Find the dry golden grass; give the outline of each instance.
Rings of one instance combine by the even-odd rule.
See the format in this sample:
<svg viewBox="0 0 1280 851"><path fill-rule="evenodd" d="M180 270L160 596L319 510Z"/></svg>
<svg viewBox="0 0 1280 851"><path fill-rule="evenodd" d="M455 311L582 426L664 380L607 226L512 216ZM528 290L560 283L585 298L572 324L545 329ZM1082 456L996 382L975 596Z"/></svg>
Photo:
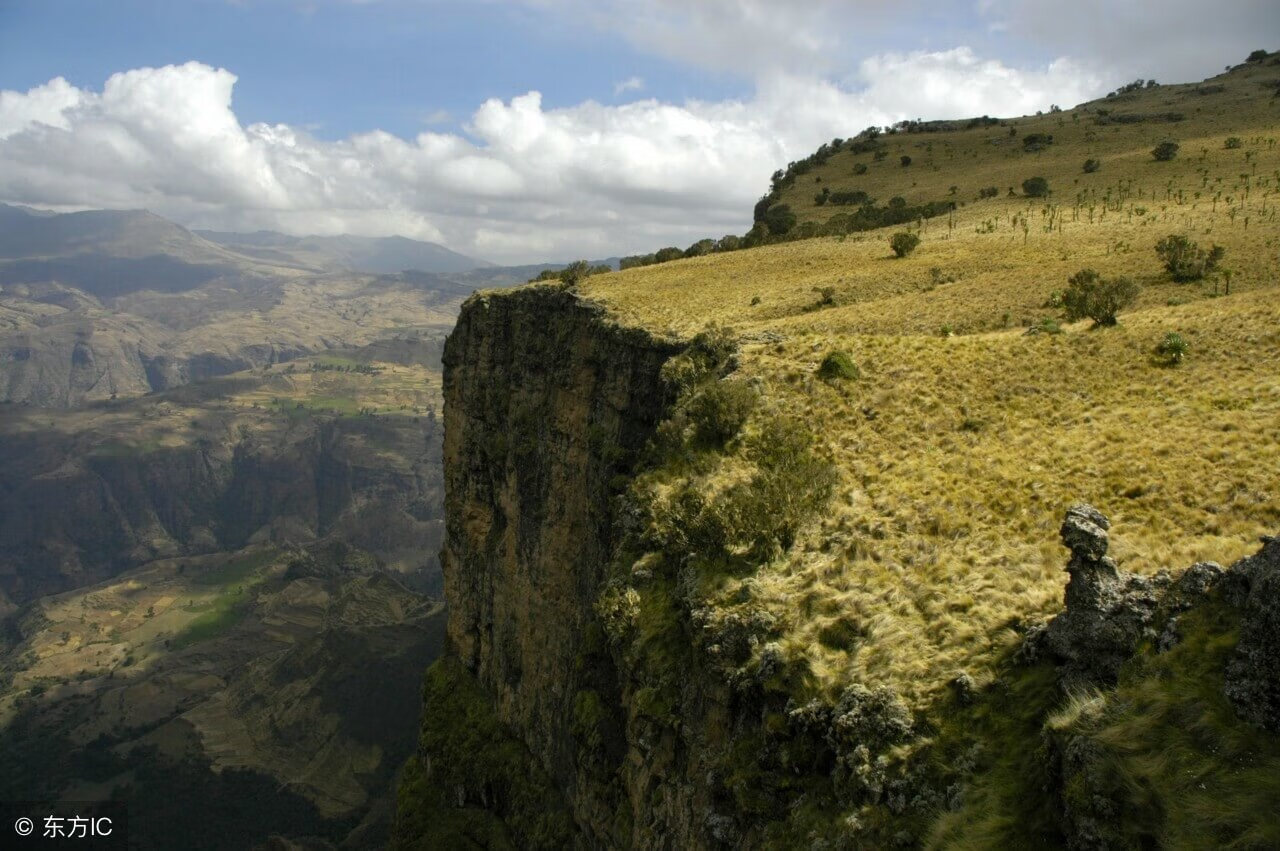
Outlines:
<svg viewBox="0 0 1280 851"><path fill-rule="evenodd" d="M1197 94L1194 87L1164 87L1101 103L1117 112L1183 111L1185 122L1096 126L1091 113L1066 112L1014 121L1019 133L1052 132L1056 143L1040 154L1025 154L1006 128L887 137L890 155L857 179L847 152L805 177L784 197L804 220L841 211L812 205L815 174L834 190L859 187L882 199L899 193L912 202L945 199L952 184L967 203L952 216L926 221L918 251L902 261L890 258L888 229L848 237L815 239L664 264L590 278L583 294L607 305L621 321L684 336L714 321L732 326L744 342L741 372L765 387L765 409L802 414L841 473L843 483L827 515L785 559L751 578L754 594L785 619L787 648L808 658L821 679L887 683L920 704L933 698L959 669L980 678L1015 637L1010 624L1049 615L1060 606L1066 556L1056 537L1063 512L1073 501L1089 500L1113 518L1113 554L1131 571L1179 570L1200 559L1227 562L1255 549L1258 534L1280 532L1280 222L1279 100L1261 85L1280 71L1270 66L1240 70L1208 83L1227 86L1220 94ZM1082 322L1057 335L1024 336L1022 326L1060 312L1044 304L1081 267L1135 278L1145 289L1115 329L1091 330ZM1156 241L1172 232L1226 247L1232 294L1215 298L1225 280L1172 284L1153 251ZM1016 186L1032 175L1045 175L1056 192L1047 202L1018 198L972 201L981 186ZM824 354L846 349L862 371L858 381L829 385L813 375ZM1179 331L1191 345L1189 358L1177 368L1157 364L1152 350L1167 331ZM826 647L817 634L839 622L864 636L852 651ZM1179 159L1157 164L1148 150L1166 136L1181 141ZM1103 160L1100 173L1082 174L1086 156ZM821 287L832 287L835 306L818 306ZM909 169L898 166L898 146L916 160ZM1241 136L1243 148L1224 149L1224 138Z"/></svg>

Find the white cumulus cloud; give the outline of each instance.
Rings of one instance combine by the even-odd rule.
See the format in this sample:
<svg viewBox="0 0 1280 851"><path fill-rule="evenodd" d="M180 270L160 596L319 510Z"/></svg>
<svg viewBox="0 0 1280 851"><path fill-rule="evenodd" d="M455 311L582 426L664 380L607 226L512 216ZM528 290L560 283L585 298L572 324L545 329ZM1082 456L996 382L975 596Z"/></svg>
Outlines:
<svg viewBox="0 0 1280 851"><path fill-rule="evenodd" d="M423 132L411 139L376 130L335 141L319 140L299 126L241 123L233 109L234 73L198 63L132 70L110 76L100 92L77 88L58 78L25 92L0 91L0 200L45 206L145 207L189 226L228 229L274 228L296 233L398 234L436 241L489 260L517 262L630 253L748 229L752 205L777 167L808 153L824 140L904 118L1015 114L1086 99L1103 91L1102 79L1066 60L1024 71L961 49L882 55L864 60L840 82L785 68L761 75L751 99L670 103L651 98L612 106L588 102L548 109L538 91L480 103L464 126L465 133Z"/></svg>

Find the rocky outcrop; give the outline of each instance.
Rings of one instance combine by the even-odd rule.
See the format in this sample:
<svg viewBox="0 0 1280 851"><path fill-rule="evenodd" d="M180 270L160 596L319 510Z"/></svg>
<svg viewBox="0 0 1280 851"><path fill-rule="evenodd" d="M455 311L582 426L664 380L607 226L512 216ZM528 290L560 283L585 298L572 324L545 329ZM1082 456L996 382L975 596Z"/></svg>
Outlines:
<svg viewBox="0 0 1280 851"><path fill-rule="evenodd" d="M1258 553L1239 561L1226 570L1214 562L1195 563L1172 581L1165 572L1147 578L1119 570L1107 553L1109 520L1094 507L1081 503L1068 510L1061 531L1063 542L1072 551L1064 609L1044 630L1030 635L1025 654L1034 657L1044 652L1058 664L1061 682L1068 693L1115 685L1122 665L1135 655L1142 641L1151 641L1159 652L1167 651L1179 642L1179 622L1183 613L1205 603L1215 591L1220 591L1224 602L1239 611L1240 639L1226 671L1224 689L1242 719L1272 731L1280 730L1280 538L1265 537Z"/></svg>
<svg viewBox="0 0 1280 851"><path fill-rule="evenodd" d="M1168 585L1168 576L1146 577L1121 571L1108 554L1110 521L1098 510L1086 504L1078 504L1069 510L1060 531L1063 542L1073 554L1067 568L1070 577L1065 594L1065 611L1053 619L1039 641L1060 662L1064 688L1069 690L1094 685L1111 685L1115 683L1121 666L1133 653L1142 639L1154 637L1153 624L1159 605L1161 590Z"/></svg>
<svg viewBox="0 0 1280 851"><path fill-rule="evenodd" d="M1263 538L1263 547L1258 553L1231 566L1232 592L1242 607L1240 639L1228 668L1225 689L1240 715L1250 722L1275 732L1280 732L1280 537Z"/></svg>
<svg viewBox="0 0 1280 851"><path fill-rule="evenodd" d="M1049 658L1057 667L1059 684L1066 693L1056 711L1045 720L1039 737L1046 791L1064 846L1074 849L1134 848L1164 843L1163 832L1172 820L1161 809L1191 802L1186 790L1134 776L1133 755L1158 751L1160 763L1179 776L1204 777L1242 759L1220 743L1229 738L1237 744L1258 736L1257 753L1268 753L1265 733L1240 730L1246 723L1275 731L1280 712L1280 541L1265 537L1262 550L1225 570L1213 562L1195 563L1171 581L1165 573L1148 579L1124 572L1108 557L1107 518L1089 505L1076 505L1068 511L1060 534L1071 553L1064 611L1023 647L1027 658ZM1223 844L1238 824L1220 826ZM1188 737L1180 727L1190 722L1200 732ZM1239 642L1231 649L1231 636L1238 628ZM1246 844L1270 845L1250 839Z"/></svg>

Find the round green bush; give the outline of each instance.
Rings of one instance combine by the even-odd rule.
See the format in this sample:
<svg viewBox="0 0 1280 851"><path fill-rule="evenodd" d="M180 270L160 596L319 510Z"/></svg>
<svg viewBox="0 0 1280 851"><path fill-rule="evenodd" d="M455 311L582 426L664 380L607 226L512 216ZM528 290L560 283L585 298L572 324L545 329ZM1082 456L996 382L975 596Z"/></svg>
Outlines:
<svg viewBox="0 0 1280 851"><path fill-rule="evenodd" d="M1151 152L1154 159L1158 161L1171 161L1176 157L1180 147L1177 143L1170 140L1166 140L1157 145Z"/></svg>
<svg viewBox="0 0 1280 851"><path fill-rule="evenodd" d="M860 377L860 370L846 351L838 350L830 353L824 358L820 365L817 373L819 377L825 380L854 380Z"/></svg>
<svg viewBox="0 0 1280 851"><path fill-rule="evenodd" d="M914 251L921 241L918 235L908 232L898 232L891 237L890 242L891 248L897 257L902 258Z"/></svg>
<svg viewBox="0 0 1280 851"><path fill-rule="evenodd" d="M1023 182L1022 187L1025 195L1029 197L1043 197L1049 194L1049 185L1047 180L1043 177L1036 176L1028 179Z"/></svg>
<svg viewBox="0 0 1280 851"><path fill-rule="evenodd" d="M691 401L689 408L689 419L693 423L697 439L704 443L721 447L737 435L749 417L757 402L757 395L754 389L742 380L722 380L710 386Z"/></svg>

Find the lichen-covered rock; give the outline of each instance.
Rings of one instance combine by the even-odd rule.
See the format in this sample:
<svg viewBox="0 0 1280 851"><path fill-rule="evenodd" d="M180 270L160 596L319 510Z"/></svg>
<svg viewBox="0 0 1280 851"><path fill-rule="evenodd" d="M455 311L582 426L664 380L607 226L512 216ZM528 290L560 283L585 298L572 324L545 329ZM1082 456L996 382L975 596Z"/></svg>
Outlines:
<svg viewBox="0 0 1280 851"><path fill-rule="evenodd" d="M1181 614L1205 599L1213 589L1217 587L1225 575L1225 571L1216 562L1198 562L1182 573L1169 589L1163 601L1163 609L1167 618L1156 645L1161 652L1167 651L1177 644L1180 639L1179 624Z"/></svg>
<svg viewBox="0 0 1280 851"><path fill-rule="evenodd" d="M1243 600L1243 611L1239 644L1227 670L1225 690L1241 717L1268 730L1280 731L1280 537L1263 538L1264 547L1257 553L1234 564L1230 572L1232 579L1240 583Z"/></svg>
<svg viewBox="0 0 1280 851"><path fill-rule="evenodd" d="M1109 546L1108 532L1110 525L1108 518L1092 506L1082 503L1071 507L1067 512L1060 533L1064 543L1073 553L1094 562L1103 558L1107 553Z"/></svg>
<svg viewBox="0 0 1280 851"><path fill-rule="evenodd" d="M856 682L845 689L832 713L827 739L836 756L837 769L835 773L837 788L842 791L846 799L855 802L874 802L880 799L888 779L886 750L910 736L913 724L912 715L896 693L884 686L873 690Z"/></svg>
<svg viewBox="0 0 1280 851"><path fill-rule="evenodd" d="M1065 595L1066 610L1053 619L1044 634L1037 638L1037 649L1046 650L1060 665L1063 688L1070 690L1098 684L1114 684L1120 668L1144 637L1154 638L1152 623L1159 607L1161 588L1167 584L1167 577L1148 578L1121 571L1107 554L1109 521L1101 512L1089 505L1079 504L1068 510L1061 531L1063 542L1073 553L1067 568L1070 578Z"/></svg>

